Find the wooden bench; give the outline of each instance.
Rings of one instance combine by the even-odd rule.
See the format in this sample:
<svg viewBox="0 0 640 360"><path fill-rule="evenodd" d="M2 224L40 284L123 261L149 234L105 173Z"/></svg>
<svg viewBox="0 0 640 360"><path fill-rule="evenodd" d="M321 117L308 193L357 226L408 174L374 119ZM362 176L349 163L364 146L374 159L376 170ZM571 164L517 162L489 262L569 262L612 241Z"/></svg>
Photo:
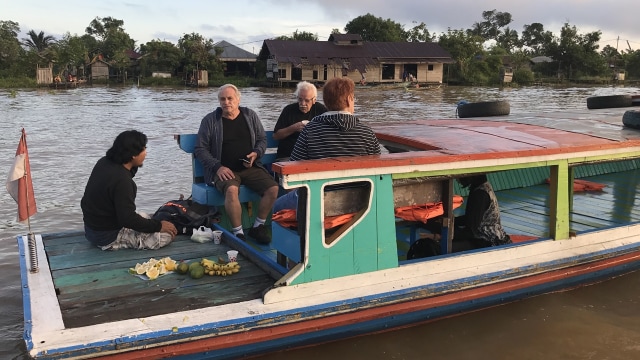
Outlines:
<svg viewBox="0 0 640 360"><path fill-rule="evenodd" d="M194 150L197 139L197 134L181 134L175 136L180 149L192 155L192 196L193 200L199 203L207 205L220 207L224 206L224 195L213 186L206 184L204 180L204 168L201 162L195 157ZM267 131L267 152L259 159L268 171L271 172L271 165L275 160L278 141L273 138L273 131ZM241 203L246 203L260 200L261 196L243 185L241 185L239 191L239 198Z"/></svg>

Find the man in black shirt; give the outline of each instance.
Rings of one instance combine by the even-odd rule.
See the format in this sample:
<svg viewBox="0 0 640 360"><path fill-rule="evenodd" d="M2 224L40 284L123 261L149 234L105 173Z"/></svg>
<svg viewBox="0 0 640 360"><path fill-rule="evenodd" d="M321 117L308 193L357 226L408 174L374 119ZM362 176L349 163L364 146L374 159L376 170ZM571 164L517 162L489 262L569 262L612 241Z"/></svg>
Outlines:
<svg viewBox="0 0 640 360"><path fill-rule="evenodd" d="M116 138L113 145L94 167L87 183L81 202L85 232L85 237L93 244L105 250L116 250L122 248L149 249L155 249L168 245L177 234L177 230L172 223L148 218L136 212L135 200L137 191L137 187L133 179L138 169L142 166L147 154L146 149L147 139L146 135L135 130L130 130L121 133Z"/></svg>
<svg viewBox="0 0 640 360"><path fill-rule="evenodd" d="M300 133L307 123L316 116L326 112L327 108L322 104L317 102L317 89L314 85L306 81L302 81L297 84L297 88L295 94L298 102L287 105L282 111L275 126L274 131L273 138L279 141L277 155L277 160L288 160Z"/></svg>
<svg viewBox="0 0 640 360"><path fill-rule="evenodd" d="M242 209L239 199L239 186L243 184L262 195L254 225L248 234L260 243L267 244L271 241L264 224L278 195L278 185L259 161L266 151L266 134L258 116L253 110L240 106L240 93L237 87L231 84L225 84L218 90L219 108L203 117L198 133L198 139L194 149L195 155L204 167L206 183L214 186L225 195L225 209L231 223L233 234L244 240L244 232L242 228Z"/></svg>

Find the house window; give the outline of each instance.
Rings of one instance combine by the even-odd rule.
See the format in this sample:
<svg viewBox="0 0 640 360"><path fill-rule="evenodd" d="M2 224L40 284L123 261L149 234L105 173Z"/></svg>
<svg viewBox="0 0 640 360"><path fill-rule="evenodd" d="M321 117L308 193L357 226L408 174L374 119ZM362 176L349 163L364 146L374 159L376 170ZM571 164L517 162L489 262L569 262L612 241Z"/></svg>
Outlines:
<svg viewBox="0 0 640 360"><path fill-rule="evenodd" d="M312 79L317 80L318 78L318 70L316 69L317 70L313 70L313 72Z"/></svg>
<svg viewBox="0 0 640 360"><path fill-rule="evenodd" d="M395 79L395 64L382 64L382 80L391 80Z"/></svg>
<svg viewBox="0 0 640 360"><path fill-rule="evenodd" d="M287 78L287 74L286 69L278 69L278 78Z"/></svg>
<svg viewBox="0 0 640 360"><path fill-rule="evenodd" d="M432 64L428 64L427 68L429 72L430 71L433 71L434 69L434 65Z"/></svg>

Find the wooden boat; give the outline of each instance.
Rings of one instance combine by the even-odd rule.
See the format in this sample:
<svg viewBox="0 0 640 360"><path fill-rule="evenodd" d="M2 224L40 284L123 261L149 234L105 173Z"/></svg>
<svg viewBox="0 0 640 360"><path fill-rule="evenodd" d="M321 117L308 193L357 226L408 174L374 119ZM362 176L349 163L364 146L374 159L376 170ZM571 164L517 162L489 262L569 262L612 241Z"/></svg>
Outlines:
<svg viewBox="0 0 640 360"><path fill-rule="evenodd" d="M575 113L549 113L479 119L425 120L379 123L371 125L389 154L272 164L284 188L306 188L306 199L299 215L299 232L273 224L273 242L268 246L239 241L220 225L214 226L224 231L223 244L196 243L183 236L161 250L104 252L89 245L81 232L35 236L35 249L30 252L27 235L18 237L25 317L24 338L29 355L36 359L91 358L145 359L188 356L212 359L235 358L416 324L500 304L543 293L595 282L640 268L640 211L636 208L640 158L640 132L621 126L622 108ZM455 213L451 198L461 191L453 179L474 173L488 173L499 199L503 226L512 235L536 239L502 246L451 254L451 227ZM137 263L166 256L179 260L216 259L232 248L239 250L240 273L225 277L212 276L196 279L172 273L147 282L126 271ZM395 218L394 206L442 201L444 211L441 247L445 255L406 261L406 248L421 235L421 224ZM581 178L607 185L602 192L573 194L572 179ZM342 212L356 213L352 220L334 229L324 230L323 218ZM39 260L39 272L30 272L35 255Z"/></svg>

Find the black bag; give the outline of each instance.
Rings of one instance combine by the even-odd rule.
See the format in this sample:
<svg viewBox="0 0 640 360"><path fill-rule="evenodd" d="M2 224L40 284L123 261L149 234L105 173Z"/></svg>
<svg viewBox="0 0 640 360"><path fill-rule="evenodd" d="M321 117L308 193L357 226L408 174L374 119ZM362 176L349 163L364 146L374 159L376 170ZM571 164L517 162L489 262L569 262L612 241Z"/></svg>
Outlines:
<svg viewBox="0 0 640 360"><path fill-rule="evenodd" d="M440 245L437 241L430 238L418 238L410 247L407 253L406 258L408 260L427 257L440 255Z"/></svg>
<svg viewBox="0 0 640 360"><path fill-rule="evenodd" d="M196 202L189 198L169 201L164 204L153 214L152 218L158 220L165 220L174 224L177 230L178 234L192 234L193 229L199 228L201 226L211 227L211 223L219 221L219 215L215 207L210 207Z"/></svg>

